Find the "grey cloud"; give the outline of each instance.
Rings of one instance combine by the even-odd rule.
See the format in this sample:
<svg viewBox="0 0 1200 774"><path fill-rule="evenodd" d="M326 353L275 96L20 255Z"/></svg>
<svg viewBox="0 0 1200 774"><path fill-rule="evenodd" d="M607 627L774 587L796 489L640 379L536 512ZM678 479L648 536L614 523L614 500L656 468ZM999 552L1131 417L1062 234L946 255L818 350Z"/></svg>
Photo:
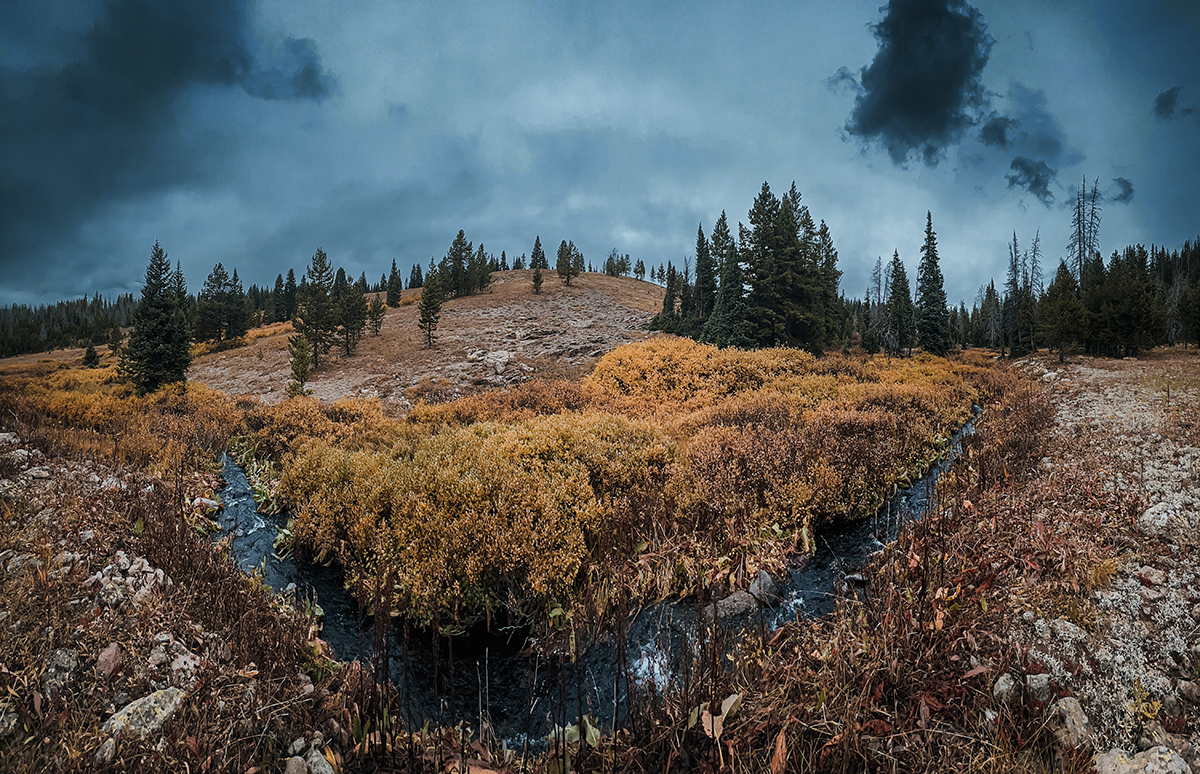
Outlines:
<svg viewBox="0 0 1200 774"><path fill-rule="evenodd" d="M1113 203L1117 203L1128 204L1132 202L1134 195L1134 188L1132 182L1123 177L1116 177L1113 182L1117 185L1119 191L1115 194L1106 194L1106 198Z"/></svg>
<svg viewBox="0 0 1200 774"><path fill-rule="evenodd" d="M91 28L55 57L56 64L14 64L11 59L0 66L0 268L13 273L32 256L51 254L56 244L67 244L97 207L185 184L202 184L218 172L211 139L201 146L195 128L181 119L186 106L183 97L197 87L243 87L249 92L277 77L281 82L275 97L318 99L333 87L332 77L323 70L312 41L285 41L282 60L263 69L256 60L255 49L260 44L249 31L248 0L188 0L170 3L149 3L142 0L116 0L103 6Z"/></svg>
<svg viewBox="0 0 1200 774"><path fill-rule="evenodd" d="M995 115L983 125L980 131L980 138L985 145L1002 148L1006 148L1009 144L1009 132L1019 126L1018 120L1005 116Z"/></svg>
<svg viewBox="0 0 1200 774"><path fill-rule="evenodd" d="M1161 93L1155 98L1153 109L1156 116L1161 119L1171 119L1175 114L1176 107L1181 87L1176 86Z"/></svg>
<svg viewBox="0 0 1200 774"><path fill-rule="evenodd" d="M1035 196L1048 207L1055 198L1049 189L1050 184L1055 180L1057 172L1048 166L1045 161L1032 159L1024 156L1018 156L1012 160L1010 165L1011 173L1005 176L1010 188L1023 188Z"/></svg>
<svg viewBox="0 0 1200 774"><path fill-rule="evenodd" d="M848 133L866 142L879 141L897 165L905 163L914 152L925 165L935 166L947 146L957 141L968 126L975 124L988 99L980 80L993 43L979 11L962 0L891 0L884 10L884 19L873 29L880 46L875 59L861 72L862 91L845 126Z"/></svg>
<svg viewBox="0 0 1200 774"><path fill-rule="evenodd" d="M862 86L849 68L843 66L838 69L836 73L825 80L826 88L835 93L845 90L858 94L863 92Z"/></svg>

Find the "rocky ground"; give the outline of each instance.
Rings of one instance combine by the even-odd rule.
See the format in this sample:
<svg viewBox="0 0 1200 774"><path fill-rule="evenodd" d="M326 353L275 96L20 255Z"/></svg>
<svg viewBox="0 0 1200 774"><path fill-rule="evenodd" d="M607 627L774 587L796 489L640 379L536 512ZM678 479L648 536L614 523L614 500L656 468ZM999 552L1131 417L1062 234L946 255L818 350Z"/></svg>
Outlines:
<svg viewBox="0 0 1200 774"><path fill-rule="evenodd" d="M1000 675L992 690L1002 704L1024 690L1036 703L1045 705L1049 725L1064 748L1094 748L1098 772L1200 771L1200 730L1196 723L1200 698L1200 568L1200 449L1190 424L1200 403L1200 359L1193 353L1160 351L1140 360L1076 359L1063 366L1052 360L1026 361L1019 366L1045 381L1058 399L1058 440L1043 463L1044 478L1101 475L1116 490L1130 494L1140 506L1129 517L1110 513L1100 533L1114 545L1112 565L1097 570L1109 578L1075 615L1049 618L1030 602L1011 623L1013 636L1025 649L1025 673Z"/></svg>
<svg viewBox="0 0 1200 774"><path fill-rule="evenodd" d="M575 378L587 372L602 355L618 346L649 337L645 324L661 306L663 289L651 283L593 273L581 275L568 288L551 272L546 272L541 295L532 293L529 271L494 272L490 289L479 296L447 300L443 306L434 348L426 348L417 325L417 290L405 291L405 305L388 311L379 337L367 335L350 358L331 351L328 362L315 372L308 386L322 401L352 396L381 398L385 405L404 411L414 399L445 400L480 390L511 385L533 378ZM292 326L285 324L264 329L247 347L197 358L188 377L233 395L251 394L267 402L281 401L291 376L286 344Z"/></svg>

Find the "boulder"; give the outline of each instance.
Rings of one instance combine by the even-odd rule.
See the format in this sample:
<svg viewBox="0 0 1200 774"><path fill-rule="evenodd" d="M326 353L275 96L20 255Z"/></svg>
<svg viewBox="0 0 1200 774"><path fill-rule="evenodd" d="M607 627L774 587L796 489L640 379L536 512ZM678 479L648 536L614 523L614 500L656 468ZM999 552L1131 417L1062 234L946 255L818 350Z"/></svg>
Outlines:
<svg viewBox="0 0 1200 774"><path fill-rule="evenodd" d="M1051 709L1048 722L1058 746L1065 750L1083 749L1091 746L1094 731L1078 700L1074 697L1066 697L1056 702Z"/></svg>
<svg viewBox="0 0 1200 774"><path fill-rule="evenodd" d="M186 696L184 691L174 687L157 691L147 696L130 703L113 715L101 728L104 733L115 736L125 734L143 739L157 732L176 712Z"/></svg>
<svg viewBox="0 0 1200 774"><path fill-rule="evenodd" d="M1001 704L1007 704L1012 702L1016 695L1016 682L1011 674L1005 673L998 677L993 686L993 696L996 701Z"/></svg>
<svg viewBox="0 0 1200 774"><path fill-rule="evenodd" d="M1051 684L1051 676L1047 674L1026 675L1026 687L1029 694L1032 698L1043 705L1049 703L1053 696L1053 688Z"/></svg>
<svg viewBox="0 0 1200 774"><path fill-rule="evenodd" d="M119 669L122 663L120 648L117 642L112 642L98 655L96 664L97 672L105 678L109 677Z"/></svg>
<svg viewBox="0 0 1200 774"><path fill-rule="evenodd" d="M1094 761L1096 774L1191 774L1192 769L1180 756L1165 747L1159 746L1132 756L1123 751L1116 749L1097 755Z"/></svg>
<svg viewBox="0 0 1200 774"><path fill-rule="evenodd" d="M778 589L770 574L764 570L760 570L758 576L751 584L747 592L765 606L777 603L780 599Z"/></svg>
<svg viewBox="0 0 1200 774"><path fill-rule="evenodd" d="M322 749L318 746L314 745L310 750L306 758L309 774L335 774L334 769L324 757Z"/></svg>
<svg viewBox="0 0 1200 774"><path fill-rule="evenodd" d="M52 701L69 687L79 666L78 652L73 649L61 648L53 651L48 655L46 667L43 677L43 686L46 697Z"/></svg>
<svg viewBox="0 0 1200 774"><path fill-rule="evenodd" d="M307 764L303 758L296 756L288 758L285 769L285 774L308 774L309 769Z"/></svg>
<svg viewBox="0 0 1200 774"><path fill-rule="evenodd" d="M94 761L97 766L104 766L110 764L115 757L116 749L115 739L107 738L95 755Z"/></svg>

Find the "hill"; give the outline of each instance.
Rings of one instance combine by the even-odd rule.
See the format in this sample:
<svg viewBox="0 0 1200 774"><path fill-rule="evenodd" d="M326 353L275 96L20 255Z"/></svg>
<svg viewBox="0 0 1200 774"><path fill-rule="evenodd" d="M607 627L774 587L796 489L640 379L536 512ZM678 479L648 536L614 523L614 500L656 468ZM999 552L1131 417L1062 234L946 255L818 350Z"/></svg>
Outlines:
<svg viewBox="0 0 1200 774"><path fill-rule="evenodd" d="M307 385L322 401L348 397L376 397L404 411L417 396L435 402L495 387L520 383L530 378L576 378L587 372L603 354L621 345L653 336L643 326L661 308L663 289L653 283L587 272L565 287L553 272L545 272L542 294L531 291L531 271L494 272L489 290L476 296L448 300L443 304L435 348L425 348L417 325L419 289L405 290L401 307L388 310L379 337L366 335L351 358L334 352ZM232 395L250 394L272 403L282 400L291 375L286 341L293 330L289 322L256 330L257 336L246 347L198 357L187 377Z"/></svg>

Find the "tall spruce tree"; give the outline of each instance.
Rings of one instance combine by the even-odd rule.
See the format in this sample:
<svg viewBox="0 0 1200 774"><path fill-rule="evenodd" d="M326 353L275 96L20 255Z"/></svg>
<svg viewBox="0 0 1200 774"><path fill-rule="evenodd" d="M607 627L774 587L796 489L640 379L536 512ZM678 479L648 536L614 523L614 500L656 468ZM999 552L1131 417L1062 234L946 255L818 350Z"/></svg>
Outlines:
<svg viewBox="0 0 1200 774"><path fill-rule="evenodd" d="M534 294L540 294L542 289L544 279L543 278L542 268L539 266L533 269L531 281Z"/></svg>
<svg viewBox="0 0 1200 774"><path fill-rule="evenodd" d="M140 300L132 315L132 331L120 354L119 373L132 382L139 393L146 394L165 384L185 381L187 369L191 361L190 348L191 334L185 302L186 288L180 268L173 273L165 251L156 239L151 253Z"/></svg>
<svg viewBox="0 0 1200 774"><path fill-rule="evenodd" d="M712 312L701 331L699 340L720 347L748 348L755 345L751 326L747 318L747 309L744 299L743 279L737 249L728 228L726 215L723 211L712 231L711 243L713 257L721 268L720 283Z"/></svg>
<svg viewBox="0 0 1200 774"><path fill-rule="evenodd" d="M582 254L577 251L572 241L563 240L560 244L557 253L556 273L566 286L570 286L572 278L579 275L582 271Z"/></svg>
<svg viewBox="0 0 1200 774"><path fill-rule="evenodd" d="M367 311L368 323L373 336L379 336L386 313L386 306L382 300L379 293L373 295Z"/></svg>
<svg viewBox="0 0 1200 774"><path fill-rule="evenodd" d="M387 306L394 308L400 306L403 287L403 280L397 268L396 260L392 259L391 269L387 279L386 300Z"/></svg>
<svg viewBox="0 0 1200 774"><path fill-rule="evenodd" d="M894 254L889 269L889 278L890 292L888 300L888 313L891 320L892 332L890 354L898 356L910 353L915 341L914 309L910 287L906 272L897 250Z"/></svg>
<svg viewBox="0 0 1200 774"><path fill-rule="evenodd" d="M282 274L278 274L274 286L272 293L274 315L271 322L283 322L289 320L287 309L284 280Z"/></svg>
<svg viewBox="0 0 1200 774"><path fill-rule="evenodd" d="M289 268L285 285L284 293L286 316L285 320L292 320L296 317L298 302L298 288L294 270Z"/></svg>
<svg viewBox="0 0 1200 774"><path fill-rule="evenodd" d="M431 269L426 275L419 302L418 309L419 317L418 326L422 333L427 348L432 348L435 343L435 335L440 316L443 296L442 283L442 272Z"/></svg>
<svg viewBox="0 0 1200 774"><path fill-rule="evenodd" d="M694 294L694 308L696 317L701 321L707 320L712 313L716 298L717 286L717 277L710 244L703 231L702 223L698 228L696 247L696 276Z"/></svg>
<svg viewBox="0 0 1200 774"><path fill-rule="evenodd" d="M310 262L301 287L297 291L297 310L294 324L296 331L306 339L312 348L311 369L317 371L322 356L331 349L337 327L336 315L331 294L334 282L334 273L326 255L319 247Z"/></svg>
<svg viewBox="0 0 1200 774"><path fill-rule="evenodd" d="M222 263L218 262L207 277L198 296L197 311L195 327L195 338L199 341L222 341L226 336L229 301L230 278Z"/></svg>
<svg viewBox="0 0 1200 774"><path fill-rule="evenodd" d="M445 257L446 270L440 278L444 293L456 297L461 297L470 294L471 290L469 286L470 282L469 268L473 257L473 245L466 239L464 230L460 230L453 241L451 246Z"/></svg>
<svg viewBox="0 0 1200 774"><path fill-rule="evenodd" d="M1058 352L1059 362L1063 362L1066 354L1082 341L1086 326L1086 310L1078 295L1078 287L1073 274L1064 260L1060 264L1054 279L1046 290L1041 305L1042 332L1047 345Z"/></svg>
<svg viewBox="0 0 1200 774"><path fill-rule="evenodd" d="M410 274L408 285L409 289L418 288L422 288L424 284L424 278L421 265L419 262L414 262L414 264Z"/></svg>
<svg viewBox="0 0 1200 774"><path fill-rule="evenodd" d="M358 283L348 283L344 270L339 268L334 284L333 301L336 326L336 337L346 356L352 355L366 327L369 312L368 305Z"/></svg>
<svg viewBox="0 0 1200 774"><path fill-rule="evenodd" d="M951 334L943 276L940 269L936 235L932 227L931 211L927 211L927 222L918 271L916 309L916 333L919 344L928 353L943 357L949 351Z"/></svg>
<svg viewBox="0 0 1200 774"><path fill-rule="evenodd" d="M549 264L540 241L540 235L535 236L535 242L530 257L529 269L535 269L540 268L544 270L549 270Z"/></svg>

